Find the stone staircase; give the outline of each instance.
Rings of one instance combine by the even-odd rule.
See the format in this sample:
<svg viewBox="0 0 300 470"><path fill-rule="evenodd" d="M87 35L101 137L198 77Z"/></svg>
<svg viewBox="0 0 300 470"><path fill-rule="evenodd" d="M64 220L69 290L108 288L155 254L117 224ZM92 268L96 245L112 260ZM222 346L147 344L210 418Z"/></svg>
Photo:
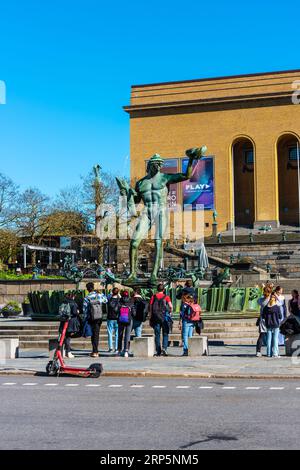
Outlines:
<svg viewBox="0 0 300 470"><path fill-rule="evenodd" d="M219 321L215 320L204 320L205 328L202 334L208 336L209 344L240 345L252 345L256 343L258 333L255 325L256 319L233 320L232 319ZM19 338L21 350L35 349L48 350L48 340L57 338L58 322L32 322L28 321L23 323L19 321L14 323L0 323L0 338ZM181 334L178 328L178 322L175 320L172 334L169 335L170 346L179 346L181 343ZM78 338L72 340L72 349L91 350L91 344L90 339ZM103 322L100 333L100 350L107 350L107 340L106 323ZM154 334L152 328L145 324L143 330L144 335Z"/></svg>

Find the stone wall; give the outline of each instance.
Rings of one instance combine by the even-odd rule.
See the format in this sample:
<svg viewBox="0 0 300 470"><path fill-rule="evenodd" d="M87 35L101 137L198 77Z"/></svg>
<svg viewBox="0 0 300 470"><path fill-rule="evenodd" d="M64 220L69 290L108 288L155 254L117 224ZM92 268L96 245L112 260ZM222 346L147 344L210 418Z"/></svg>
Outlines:
<svg viewBox="0 0 300 470"><path fill-rule="evenodd" d="M72 289L76 288L76 284L72 282L65 280L40 280L32 281L34 280L18 281L0 281L0 306L12 300L22 303L29 292L35 291L58 290L65 290Z"/></svg>

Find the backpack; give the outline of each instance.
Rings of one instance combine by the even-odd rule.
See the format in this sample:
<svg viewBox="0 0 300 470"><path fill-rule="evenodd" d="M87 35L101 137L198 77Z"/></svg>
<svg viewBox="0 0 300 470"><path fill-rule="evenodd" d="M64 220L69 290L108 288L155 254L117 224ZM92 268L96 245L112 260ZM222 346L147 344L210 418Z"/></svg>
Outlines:
<svg viewBox="0 0 300 470"><path fill-rule="evenodd" d="M119 298L110 298L108 304L108 314L107 318L110 320L117 320L119 316L120 300Z"/></svg>
<svg viewBox="0 0 300 470"><path fill-rule="evenodd" d="M101 302L97 299L91 300L93 299L89 299L90 307L90 317L91 321L95 321L103 319L102 318L102 306Z"/></svg>
<svg viewBox="0 0 300 470"><path fill-rule="evenodd" d="M165 314L167 310L166 295L165 295L161 298L159 300L155 294L152 306L152 308L151 323L156 324L163 324L163 323L165 319Z"/></svg>
<svg viewBox="0 0 300 470"><path fill-rule="evenodd" d="M69 302L63 302L59 307L59 316L61 321L66 321L70 319L71 317L71 307Z"/></svg>
<svg viewBox="0 0 300 470"><path fill-rule="evenodd" d="M196 303L190 305L190 312L188 316L190 321L195 322L199 322L201 317L201 307L197 304Z"/></svg>
<svg viewBox="0 0 300 470"><path fill-rule="evenodd" d="M138 321L145 322L148 314L148 309L149 307L148 302L147 302L141 298L136 298L134 302L133 307L132 316Z"/></svg>
<svg viewBox="0 0 300 470"><path fill-rule="evenodd" d="M119 315L118 322L124 325L129 325L130 323L130 319L131 309L130 307L126 305L122 305L119 309Z"/></svg>

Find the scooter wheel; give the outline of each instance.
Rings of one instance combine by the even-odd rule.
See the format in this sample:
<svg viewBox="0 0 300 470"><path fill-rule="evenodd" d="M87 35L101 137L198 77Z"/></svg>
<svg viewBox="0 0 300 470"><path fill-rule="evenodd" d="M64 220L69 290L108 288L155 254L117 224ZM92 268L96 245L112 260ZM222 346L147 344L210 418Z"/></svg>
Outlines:
<svg viewBox="0 0 300 470"><path fill-rule="evenodd" d="M49 361L49 362L46 367L46 372L48 376L56 376L58 373L59 368L57 362L55 361Z"/></svg>
<svg viewBox="0 0 300 470"><path fill-rule="evenodd" d="M89 367L90 373L90 377L95 378L99 378L103 370L103 368L102 364L98 363L94 363L96 364L91 364Z"/></svg>

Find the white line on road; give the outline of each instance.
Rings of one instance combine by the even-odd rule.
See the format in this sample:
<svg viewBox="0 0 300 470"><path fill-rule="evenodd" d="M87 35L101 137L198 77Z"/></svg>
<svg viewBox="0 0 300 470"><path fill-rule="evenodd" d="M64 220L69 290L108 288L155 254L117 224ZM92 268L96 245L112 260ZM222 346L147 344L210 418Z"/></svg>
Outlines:
<svg viewBox="0 0 300 470"><path fill-rule="evenodd" d="M236 387L234 386L223 386L225 387L221 387L225 390L229 390L236 389Z"/></svg>
<svg viewBox="0 0 300 470"><path fill-rule="evenodd" d="M284 390L284 387L271 387L268 389L273 390Z"/></svg>
<svg viewBox="0 0 300 470"><path fill-rule="evenodd" d="M191 387L189 386L176 386L177 389L188 389Z"/></svg>
<svg viewBox="0 0 300 470"><path fill-rule="evenodd" d="M152 386L152 388L161 389L162 388L166 388L166 386L159 385L156 385Z"/></svg>
<svg viewBox="0 0 300 470"><path fill-rule="evenodd" d="M8 383L4 383L1 385L16 385L16 383L9 382Z"/></svg>
<svg viewBox="0 0 300 470"><path fill-rule="evenodd" d="M144 388L144 385L131 385L131 388Z"/></svg>
<svg viewBox="0 0 300 470"><path fill-rule="evenodd" d="M258 390L262 387L246 387L246 390Z"/></svg>
<svg viewBox="0 0 300 470"><path fill-rule="evenodd" d="M111 385L108 386L111 388L119 388L123 387L123 385L115 384Z"/></svg>
<svg viewBox="0 0 300 470"><path fill-rule="evenodd" d="M34 386L38 384L36 383L24 383L21 385L26 386Z"/></svg>
<svg viewBox="0 0 300 470"><path fill-rule="evenodd" d="M55 383L45 383L44 386L56 386L59 384Z"/></svg>
<svg viewBox="0 0 300 470"><path fill-rule="evenodd" d="M211 386L200 386L199 389L213 389L213 387Z"/></svg>
<svg viewBox="0 0 300 470"><path fill-rule="evenodd" d="M66 387L75 387L79 386L79 384L65 384Z"/></svg>
<svg viewBox="0 0 300 470"><path fill-rule="evenodd" d="M100 385L98 384L88 384L84 386L88 387L100 387Z"/></svg>

